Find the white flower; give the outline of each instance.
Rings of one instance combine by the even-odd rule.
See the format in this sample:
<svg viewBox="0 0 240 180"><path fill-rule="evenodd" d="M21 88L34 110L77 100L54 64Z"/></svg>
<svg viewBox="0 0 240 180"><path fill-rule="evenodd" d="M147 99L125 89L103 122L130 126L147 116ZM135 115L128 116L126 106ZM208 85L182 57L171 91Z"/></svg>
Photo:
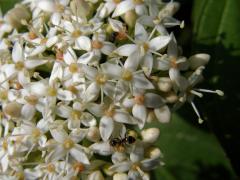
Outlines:
<svg viewBox="0 0 240 180"><path fill-rule="evenodd" d="M86 148L78 144L79 142L83 140L87 133L87 129L75 129L68 135L65 130L57 128L58 129L54 128L55 129L50 129L51 134L56 142L56 144L53 144L53 148L46 157L46 161L48 162L55 161L62 159L68 158L69 155L75 159L76 160L83 163L84 164L88 164L90 163L87 155L86 154Z"/></svg>

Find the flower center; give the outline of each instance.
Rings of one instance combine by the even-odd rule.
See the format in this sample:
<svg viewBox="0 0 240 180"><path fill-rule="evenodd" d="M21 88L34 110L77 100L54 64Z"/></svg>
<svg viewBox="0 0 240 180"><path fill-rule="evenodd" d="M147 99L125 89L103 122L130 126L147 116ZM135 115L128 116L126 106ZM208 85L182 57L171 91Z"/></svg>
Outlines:
<svg viewBox="0 0 240 180"><path fill-rule="evenodd" d="M82 34L80 30L76 30L72 32L72 36L73 38L77 38L78 37Z"/></svg>
<svg viewBox="0 0 240 180"><path fill-rule="evenodd" d="M110 106L105 112L104 114L109 117L113 117L115 113L115 111L114 106Z"/></svg>
<svg viewBox="0 0 240 180"><path fill-rule="evenodd" d="M7 151L8 149L8 145L7 140L3 140L2 147L4 151Z"/></svg>
<svg viewBox="0 0 240 180"><path fill-rule="evenodd" d="M120 0L113 0L113 2L116 4L118 4L122 1Z"/></svg>
<svg viewBox="0 0 240 180"><path fill-rule="evenodd" d="M48 91L48 95L51 96L56 96L57 94L57 90L55 88L51 87L49 87Z"/></svg>
<svg viewBox="0 0 240 180"><path fill-rule="evenodd" d="M139 164L138 163L134 163L131 168L136 171L138 170L139 166Z"/></svg>
<svg viewBox="0 0 240 180"><path fill-rule="evenodd" d="M24 180L25 179L24 174L23 172L16 172L15 177L16 175L16 179L20 180Z"/></svg>
<svg viewBox="0 0 240 180"><path fill-rule="evenodd" d="M62 4L58 3L57 2L56 7L57 12L62 13L64 12L64 6Z"/></svg>
<svg viewBox="0 0 240 180"><path fill-rule="evenodd" d="M92 43L92 47L95 49L101 49L103 46L102 42L101 42L97 40L93 40Z"/></svg>
<svg viewBox="0 0 240 180"><path fill-rule="evenodd" d="M25 96L24 99L30 104L34 106L35 105L36 105L38 101L38 97L34 95L29 95L31 96Z"/></svg>
<svg viewBox="0 0 240 180"><path fill-rule="evenodd" d="M41 135L41 131L37 128L33 129L35 130L32 130L32 136L35 138L39 137Z"/></svg>
<svg viewBox="0 0 240 180"><path fill-rule="evenodd" d="M3 100L7 100L8 96L8 91L7 90L4 90L0 91L0 99Z"/></svg>
<svg viewBox="0 0 240 180"><path fill-rule="evenodd" d="M74 120L76 120L80 119L81 115L81 111L73 110L72 109L71 116Z"/></svg>
<svg viewBox="0 0 240 180"><path fill-rule="evenodd" d="M145 42L145 44L144 42L142 46L143 48L146 53L149 49L149 44Z"/></svg>
<svg viewBox="0 0 240 180"><path fill-rule="evenodd" d="M137 5L143 4L144 2L144 0L133 0L133 2Z"/></svg>
<svg viewBox="0 0 240 180"><path fill-rule="evenodd" d="M78 93L78 89L74 86L72 85L68 87L67 90L71 91L73 94L77 94Z"/></svg>
<svg viewBox="0 0 240 180"><path fill-rule="evenodd" d="M51 164L48 164L46 168L48 172L52 173L55 172L55 168L54 164L50 163Z"/></svg>
<svg viewBox="0 0 240 180"><path fill-rule="evenodd" d="M7 104L4 108L4 113L5 113L10 116L13 117L17 118L21 116L21 109L22 107L19 103L15 102L11 102Z"/></svg>
<svg viewBox="0 0 240 180"><path fill-rule="evenodd" d="M139 96L135 96L134 99L135 103L139 105L143 105L144 103L144 96L142 95L137 95Z"/></svg>
<svg viewBox="0 0 240 180"><path fill-rule="evenodd" d="M40 43L41 45L45 45L47 41L47 38L42 38L44 39L41 39Z"/></svg>
<svg viewBox="0 0 240 180"><path fill-rule="evenodd" d="M122 79L126 81L131 81L133 77L132 72L126 69L125 69L122 74Z"/></svg>
<svg viewBox="0 0 240 180"><path fill-rule="evenodd" d="M64 148L68 150L74 147L74 142L70 139L65 139L63 145Z"/></svg>
<svg viewBox="0 0 240 180"><path fill-rule="evenodd" d="M63 54L62 50L57 49L59 50L56 51L56 59L59 60L63 61Z"/></svg>
<svg viewBox="0 0 240 180"><path fill-rule="evenodd" d="M32 40L36 39L37 37L37 35L32 31L31 30L28 34L29 39Z"/></svg>
<svg viewBox="0 0 240 180"><path fill-rule="evenodd" d="M24 63L21 61L19 61L15 63L15 68L19 71L21 71L24 67Z"/></svg>
<svg viewBox="0 0 240 180"><path fill-rule="evenodd" d="M69 66L69 70L71 73L75 73L78 72L78 64L76 63L71 63Z"/></svg>
<svg viewBox="0 0 240 180"><path fill-rule="evenodd" d="M81 163L77 162L73 164L73 169L77 172L79 173L80 172L84 171L84 165Z"/></svg>
<svg viewBox="0 0 240 180"><path fill-rule="evenodd" d="M95 79L96 79L97 84L101 85L105 84L107 80L108 80L106 75L104 74L98 74Z"/></svg>
<svg viewBox="0 0 240 180"><path fill-rule="evenodd" d="M177 60L176 57L172 57L171 61L170 59L170 64L172 68L178 68Z"/></svg>

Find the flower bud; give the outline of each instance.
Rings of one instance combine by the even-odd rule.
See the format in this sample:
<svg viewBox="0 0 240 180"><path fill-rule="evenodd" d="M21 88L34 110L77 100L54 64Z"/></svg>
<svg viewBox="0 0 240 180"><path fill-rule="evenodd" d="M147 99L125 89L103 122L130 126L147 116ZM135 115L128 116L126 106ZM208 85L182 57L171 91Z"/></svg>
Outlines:
<svg viewBox="0 0 240 180"><path fill-rule="evenodd" d="M132 28L133 27L135 26L135 21L136 23L137 16L135 12L136 11L131 10L131 11L126 12L124 16L124 20L127 25Z"/></svg>
<svg viewBox="0 0 240 180"><path fill-rule="evenodd" d="M113 180L128 180L128 178L127 174L123 173L116 173L115 175L114 173Z"/></svg>
<svg viewBox="0 0 240 180"><path fill-rule="evenodd" d="M146 151L146 156L150 158L150 159L154 159L157 158L162 157L162 154L159 148L155 147L149 147Z"/></svg>
<svg viewBox="0 0 240 180"><path fill-rule="evenodd" d="M111 164L106 164L105 166L104 164L103 171L103 172L109 176L113 176L114 172L111 170L110 170L109 166L110 168Z"/></svg>
<svg viewBox="0 0 240 180"><path fill-rule="evenodd" d="M100 133L98 128L94 126L92 127L90 127L87 135L87 139L90 141L94 142L98 142L100 139Z"/></svg>
<svg viewBox="0 0 240 180"><path fill-rule="evenodd" d="M104 180L104 178L101 172L99 171L95 171L93 172L89 175L87 179L90 180Z"/></svg>
<svg viewBox="0 0 240 180"><path fill-rule="evenodd" d="M160 79L159 77L158 86L159 90L164 91L162 92L167 92L171 90L172 86L172 82L170 78L166 77L161 77Z"/></svg>
<svg viewBox="0 0 240 180"><path fill-rule="evenodd" d="M19 118L21 115L21 111L22 107L21 104L20 104L16 102L11 102L9 103L4 107L3 112L8 115L15 118Z"/></svg>
<svg viewBox="0 0 240 180"><path fill-rule="evenodd" d="M155 143L153 142L157 141L158 137L159 137L160 131L158 128L149 128L147 129L143 129L145 130L141 131L142 139L143 137L143 142L150 143Z"/></svg>
<svg viewBox="0 0 240 180"><path fill-rule="evenodd" d="M22 27L22 21L28 21L31 17L31 15L28 8L25 5L21 4L17 4L14 8L9 11L8 12L5 17L6 21L13 26L13 27L18 29Z"/></svg>

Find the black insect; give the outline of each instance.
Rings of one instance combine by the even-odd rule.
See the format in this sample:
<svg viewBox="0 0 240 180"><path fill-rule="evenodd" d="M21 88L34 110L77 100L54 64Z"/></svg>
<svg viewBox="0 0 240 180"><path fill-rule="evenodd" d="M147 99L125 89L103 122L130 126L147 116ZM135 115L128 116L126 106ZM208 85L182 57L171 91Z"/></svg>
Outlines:
<svg viewBox="0 0 240 180"><path fill-rule="evenodd" d="M118 34L118 32L112 32L110 35L109 40L110 42L114 42L115 41Z"/></svg>
<svg viewBox="0 0 240 180"><path fill-rule="evenodd" d="M124 138L114 138L109 141L111 142L109 142L112 147L117 148L123 147L127 145L129 145L135 143L136 139L135 137L128 135L130 136L126 135L125 136Z"/></svg>

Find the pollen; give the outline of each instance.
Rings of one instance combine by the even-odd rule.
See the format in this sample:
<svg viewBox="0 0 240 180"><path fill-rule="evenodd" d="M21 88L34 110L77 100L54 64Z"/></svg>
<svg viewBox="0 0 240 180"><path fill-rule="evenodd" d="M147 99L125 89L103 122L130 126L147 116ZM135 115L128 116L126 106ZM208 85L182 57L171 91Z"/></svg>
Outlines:
<svg viewBox="0 0 240 180"><path fill-rule="evenodd" d="M81 172L85 170L83 169L85 169L83 164L79 162L77 162L73 164L73 168L76 172L80 173Z"/></svg>
<svg viewBox="0 0 240 180"><path fill-rule="evenodd" d="M113 2L116 4L118 4L122 1L120 0L113 0Z"/></svg>
<svg viewBox="0 0 240 180"><path fill-rule="evenodd" d="M6 139L5 139L2 144L2 147L4 151L7 151L8 149L8 144Z"/></svg>
<svg viewBox="0 0 240 180"><path fill-rule="evenodd" d="M122 79L126 81L131 81L133 77L132 72L128 70L124 70L122 74Z"/></svg>
<svg viewBox="0 0 240 180"><path fill-rule="evenodd" d="M31 96L25 96L24 99L30 104L34 106L35 105L36 105L38 101L38 97L34 95L29 95Z"/></svg>
<svg viewBox="0 0 240 180"><path fill-rule="evenodd" d="M46 44L46 43L48 39L47 38L43 38L42 40L41 38L40 44L42 45Z"/></svg>
<svg viewBox="0 0 240 180"><path fill-rule="evenodd" d="M144 42L142 46L143 48L146 53L149 49L149 44L145 42L145 44Z"/></svg>
<svg viewBox="0 0 240 180"><path fill-rule="evenodd" d="M133 0L133 2L137 5L143 4L144 2L144 0Z"/></svg>
<svg viewBox="0 0 240 180"><path fill-rule="evenodd" d="M74 86L72 85L68 87L67 90L71 91L73 94L77 94L78 93L78 89Z"/></svg>
<svg viewBox="0 0 240 180"><path fill-rule="evenodd" d="M135 103L139 105L143 105L144 103L144 96L142 95L137 95L139 96L135 96L134 99Z"/></svg>
<svg viewBox="0 0 240 180"><path fill-rule="evenodd" d="M97 40L93 40L92 43L92 47L95 49L101 49L103 47L103 43Z"/></svg>
<svg viewBox="0 0 240 180"><path fill-rule="evenodd" d="M73 140L69 139L65 139L63 145L64 148L68 150L74 147L74 143Z"/></svg>
<svg viewBox="0 0 240 180"><path fill-rule="evenodd" d="M80 119L81 115L81 111L73 110L71 113L71 117L75 120L76 120Z"/></svg>
<svg viewBox="0 0 240 180"><path fill-rule="evenodd" d="M17 63L16 61L15 68L19 71L21 71L24 67L24 63L22 61L18 61Z"/></svg>
<svg viewBox="0 0 240 180"><path fill-rule="evenodd" d="M172 68L177 68L178 66L176 57L174 57L170 60L170 64Z"/></svg>
<svg viewBox="0 0 240 180"><path fill-rule="evenodd" d="M50 163L49 163L46 168L48 172L52 173L55 172L55 168L54 164Z"/></svg>
<svg viewBox="0 0 240 180"><path fill-rule="evenodd" d="M35 128L32 132L32 136L35 138L39 137L41 135L41 131L37 128Z"/></svg>
<svg viewBox="0 0 240 180"><path fill-rule="evenodd" d="M64 12L64 6L59 3L56 5L56 8L57 12L62 13Z"/></svg>
<svg viewBox="0 0 240 180"><path fill-rule="evenodd" d="M58 50L60 49L56 50L56 59L62 61L64 60L63 55L63 54L62 50Z"/></svg>
<svg viewBox="0 0 240 180"><path fill-rule="evenodd" d="M71 73L75 73L78 72L78 64L76 63L71 63L69 66L69 70Z"/></svg>
<svg viewBox="0 0 240 180"><path fill-rule="evenodd" d="M104 74L98 74L95 79L96 79L97 84L102 85L106 83L108 79L106 75Z"/></svg>
<svg viewBox="0 0 240 180"><path fill-rule="evenodd" d="M0 99L3 100L7 100L8 96L8 91L6 90L0 90Z"/></svg>
<svg viewBox="0 0 240 180"><path fill-rule="evenodd" d="M77 38L82 34L80 30L76 30L72 32L72 37Z"/></svg>
<svg viewBox="0 0 240 180"><path fill-rule="evenodd" d="M114 106L110 106L105 112L104 114L109 117L113 117L115 113L115 111Z"/></svg>
<svg viewBox="0 0 240 180"><path fill-rule="evenodd" d="M36 39L37 37L36 33L35 33L32 31L31 30L28 34L29 39L32 40Z"/></svg>
<svg viewBox="0 0 240 180"><path fill-rule="evenodd" d="M56 96L57 94L57 90L55 88L51 87L49 87L48 91L48 95L51 96Z"/></svg>

